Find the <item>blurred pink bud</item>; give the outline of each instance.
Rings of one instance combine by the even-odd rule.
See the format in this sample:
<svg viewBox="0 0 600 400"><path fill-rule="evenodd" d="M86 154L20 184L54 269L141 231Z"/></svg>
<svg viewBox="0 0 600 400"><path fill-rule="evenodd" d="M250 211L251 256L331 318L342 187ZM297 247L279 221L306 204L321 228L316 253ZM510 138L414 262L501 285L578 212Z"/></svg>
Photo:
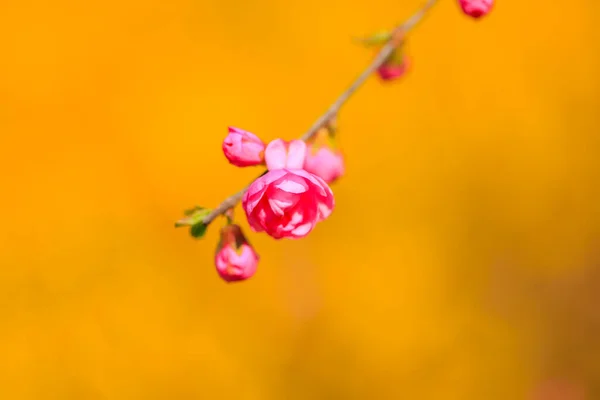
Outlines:
<svg viewBox="0 0 600 400"><path fill-rule="evenodd" d="M265 145L262 140L252 133L233 127L229 127L229 133L223 142L222 147L224 154L231 164L240 167L254 166L262 164L264 159L264 155Z"/></svg>
<svg viewBox="0 0 600 400"><path fill-rule="evenodd" d="M340 151L331 149L327 147L322 147L314 154L308 152L305 160L304 169L309 172L321 178L328 183L332 183L344 174L344 163L342 155Z"/></svg>
<svg viewBox="0 0 600 400"><path fill-rule="evenodd" d="M459 0L459 3L464 13L469 16L477 19L489 13L492 8L493 4L493 0Z"/></svg>
<svg viewBox="0 0 600 400"><path fill-rule="evenodd" d="M265 152L265 160L267 167L270 171L286 168L291 169L302 169L306 152L306 144L301 140L294 140L287 142L281 139L277 139L270 142L267 146Z"/></svg>
<svg viewBox="0 0 600 400"><path fill-rule="evenodd" d="M400 63L390 62L386 63L379 67L377 71L381 79L387 81L394 80L403 76L407 71L409 66L409 62L407 57L403 57L402 62Z"/></svg>
<svg viewBox="0 0 600 400"><path fill-rule="evenodd" d="M256 271L259 257L246 239L238 225L230 224L224 227L221 231L221 239L215 257L215 263L217 271L223 280L230 282L244 280L253 276Z"/></svg>
<svg viewBox="0 0 600 400"><path fill-rule="evenodd" d="M321 178L329 184L333 182L344 174L344 161L341 152L338 150L334 135L335 129L335 121L327 127L321 129L307 142L308 148L304 164L304 169L309 172Z"/></svg>
<svg viewBox="0 0 600 400"><path fill-rule="evenodd" d="M253 182L242 198L242 204L252 229L257 232L265 232L275 239L288 238L296 239L304 237L310 233L317 223L327 218L332 212L334 205L334 199L333 194L327 183L320 178L302 169L277 169L268 172Z"/></svg>

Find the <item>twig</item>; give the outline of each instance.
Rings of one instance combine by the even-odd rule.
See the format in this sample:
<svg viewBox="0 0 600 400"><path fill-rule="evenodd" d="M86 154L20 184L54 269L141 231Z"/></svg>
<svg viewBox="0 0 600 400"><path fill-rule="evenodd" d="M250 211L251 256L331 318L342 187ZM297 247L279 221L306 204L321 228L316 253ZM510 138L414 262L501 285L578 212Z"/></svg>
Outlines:
<svg viewBox="0 0 600 400"><path fill-rule="evenodd" d="M377 69L385 63L399 44L394 38L400 34L403 34L414 28L423 18L429 9L437 3L437 0L428 0L425 4L402 24L395 28L391 40L385 45L382 48L373 60L345 91L340 95L324 114L315 121L315 122L300 139L305 141L309 140L338 113L341 108L349 99L365 82ZM203 223L206 225L210 224L213 220L235 206L240 201L250 185L245 188L225 199L222 203L203 219ZM260 175L266 174L266 171Z"/></svg>

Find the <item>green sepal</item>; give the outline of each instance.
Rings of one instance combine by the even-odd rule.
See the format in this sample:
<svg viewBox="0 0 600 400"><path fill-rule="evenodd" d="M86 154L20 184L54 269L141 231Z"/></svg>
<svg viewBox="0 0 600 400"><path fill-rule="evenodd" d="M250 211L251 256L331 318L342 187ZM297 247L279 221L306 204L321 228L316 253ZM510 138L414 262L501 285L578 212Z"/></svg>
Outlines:
<svg viewBox="0 0 600 400"><path fill-rule="evenodd" d="M191 236L197 239L203 237L206 232L208 226L201 222L191 226L190 231Z"/></svg>
<svg viewBox="0 0 600 400"><path fill-rule="evenodd" d="M362 38L358 38L357 40L366 46L372 46L383 45L390 41L392 37L392 33L388 31L382 31L374 34L370 36Z"/></svg>
<svg viewBox="0 0 600 400"><path fill-rule="evenodd" d="M200 211L205 209L205 208L198 206L194 206L194 207L190 209L184 210L184 214L185 216L189 216L193 215L196 211Z"/></svg>
<svg viewBox="0 0 600 400"><path fill-rule="evenodd" d="M401 65L404 61L405 55L403 47L399 47L393 51L390 55L390 57L386 60L386 64L395 65Z"/></svg>

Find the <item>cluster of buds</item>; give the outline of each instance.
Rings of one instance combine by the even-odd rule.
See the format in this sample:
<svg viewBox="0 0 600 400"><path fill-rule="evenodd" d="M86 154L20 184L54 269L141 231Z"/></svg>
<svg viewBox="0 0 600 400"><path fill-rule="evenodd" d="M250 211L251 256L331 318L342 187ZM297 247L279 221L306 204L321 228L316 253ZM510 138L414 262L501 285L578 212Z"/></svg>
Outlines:
<svg viewBox="0 0 600 400"><path fill-rule="evenodd" d="M267 144L254 134L231 126L222 144L223 152L230 164L239 167L266 166L267 171L253 182L243 196L242 204L248 223L254 232L263 232L275 239L297 239L305 237L314 229L317 224L329 217L334 207L334 197L330 185L344 174L344 160L336 142L334 124L330 123L320 129L308 141L275 139ZM259 257L244 235L239 225L233 223L233 212L229 209L226 225L222 228L220 241L216 251L215 264L219 275L227 282L244 280L254 275ZM202 221L211 211L200 207L185 212L187 217L177 222L177 226L190 226L192 237L202 237L207 227Z"/></svg>
<svg viewBox="0 0 600 400"><path fill-rule="evenodd" d="M214 211L199 206L185 212L185 217L177 222L176 226L189 226L192 237L199 238L205 234L208 224L219 215L226 216L226 223L220 233L221 237L215 255L215 264L218 274L227 282L241 281L249 278L255 274L259 257L244 235L240 226L233 222L233 209L240 199L250 228L256 232L263 232L275 239L301 239L311 233L318 223L328 218L333 210L335 202L330 185L344 175L344 160L336 141L335 118L325 118L335 114L351 94L364 80L361 76L349 90L342 94L322 119L328 119L318 130L312 130L304 136L308 140L291 140L275 139L267 144L254 134L231 126L222 144L222 150L229 163L238 167L264 166L267 170L249 185L246 190L226 200ZM409 67L409 61L404 52L406 33L437 0L428 0L425 6L407 22L390 32L381 32L362 39L362 44L377 51L377 56L368 70L376 72L382 81L393 81L405 75ZM464 13L476 20L489 13L493 5L493 0L457 0Z"/></svg>
<svg viewBox="0 0 600 400"><path fill-rule="evenodd" d="M386 81L394 81L404 76L408 71L411 64L409 59L404 52L405 40L405 33L401 28L390 32L386 31L380 32L358 40L366 47L373 48L378 54L383 46L391 42L395 46L390 55L377 69L377 73L381 80ZM457 0L463 12L463 13L475 19L478 19L486 15L491 11L494 0Z"/></svg>

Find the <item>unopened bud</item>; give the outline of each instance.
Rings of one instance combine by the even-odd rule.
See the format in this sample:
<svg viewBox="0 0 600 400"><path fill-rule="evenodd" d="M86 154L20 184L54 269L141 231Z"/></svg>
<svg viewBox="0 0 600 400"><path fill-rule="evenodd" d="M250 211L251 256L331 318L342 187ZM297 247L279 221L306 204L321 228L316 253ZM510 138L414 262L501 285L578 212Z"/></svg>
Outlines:
<svg viewBox="0 0 600 400"><path fill-rule="evenodd" d="M476 19L480 18L488 14L492 8L493 4L493 0L459 0L459 3L463 12L467 15Z"/></svg>
<svg viewBox="0 0 600 400"><path fill-rule="evenodd" d="M262 164L264 160L264 155L265 145L262 140L252 133L233 127L229 127L229 133L223 142L222 147L224 154L231 164L240 167L254 166Z"/></svg>
<svg viewBox="0 0 600 400"><path fill-rule="evenodd" d="M245 280L251 277L255 274L259 257L253 248L248 242L239 226L235 224L227 224L221 231L221 238L215 256L215 263L217 271L223 280L229 282Z"/></svg>
<svg viewBox="0 0 600 400"><path fill-rule="evenodd" d="M409 62L407 57L403 56L400 62L395 60L391 60L385 63L376 70L381 79L385 81L389 81L397 79L405 75L409 67Z"/></svg>
<svg viewBox="0 0 600 400"><path fill-rule="evenodd" d="M306 154L304 165L305 170L321 178L328 183L332 183L344 174L344 162L342 154L338 148L334 137L327 128L322 128L308 144L309 150Z"/></svg>

